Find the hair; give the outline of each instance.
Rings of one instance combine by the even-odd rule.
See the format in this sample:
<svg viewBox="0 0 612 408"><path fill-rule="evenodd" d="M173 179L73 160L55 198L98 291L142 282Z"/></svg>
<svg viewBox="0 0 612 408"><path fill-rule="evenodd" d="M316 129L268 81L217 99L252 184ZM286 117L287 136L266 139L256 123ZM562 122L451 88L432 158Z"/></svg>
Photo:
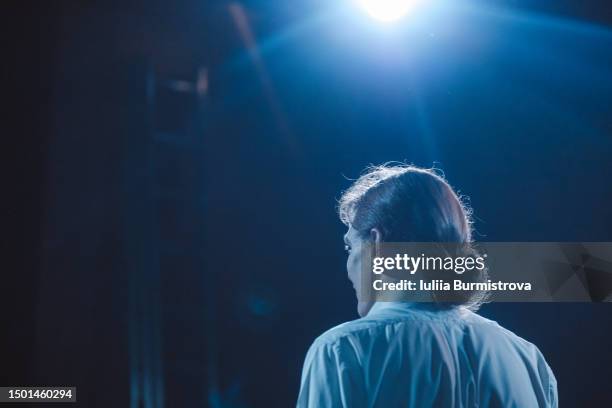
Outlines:
<svg viewBox="0 0 612 408"><path fill-rule="evenodd" d="M379 231L384 242L432 242L459 243L463 250L472 254L476 252L472 246L472 210L466 203L464 198L456 193L439 170L422 168L411 165L390 163L377 166L369 166L361 176L342 195L339 201L338 212L342 222L356 230L361 239L370 240L370 232L374 227ZM445 301L448 306L462 305L476 311L487 298L487 292L475 291L466 293L459 299L456 294L452 295L452 302L444 298L445 294L432 293L436 301ZM488 275L486 268L479 271L475 269L469 273L465 273L462 279L472 282L485 282Z"/></svg>

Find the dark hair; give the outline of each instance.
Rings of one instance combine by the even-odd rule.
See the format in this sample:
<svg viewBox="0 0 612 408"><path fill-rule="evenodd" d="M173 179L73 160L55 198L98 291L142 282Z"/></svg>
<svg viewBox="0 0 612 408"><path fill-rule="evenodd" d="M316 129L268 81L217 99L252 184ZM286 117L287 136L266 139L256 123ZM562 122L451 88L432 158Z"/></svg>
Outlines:
<svg viewBox="0 0 612 408"><path fill-rule="evenodd" d="M472 231L471 210L438 171L404 164L396 165L386 164L379 166L370 166L366 170L340 198L338 209L340 218L345 225L353 227L363 239L368 240L372 229L377 227L384 242L433 242L460 243L467 252L476 253L472 246ZM458 303L475 310L486 298L487 294L482 292L469 292ZM488 278L486 269L461 277L472 282L484 282ZM436 296L437 301L444 296Z"/></svg>

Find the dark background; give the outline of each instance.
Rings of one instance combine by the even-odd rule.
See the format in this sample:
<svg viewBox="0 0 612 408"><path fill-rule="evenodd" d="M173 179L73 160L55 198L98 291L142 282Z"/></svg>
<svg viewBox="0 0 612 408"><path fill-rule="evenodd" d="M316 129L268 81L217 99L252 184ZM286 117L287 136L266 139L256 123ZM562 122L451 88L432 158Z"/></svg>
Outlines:
<svg viewBox="0 0 612 408"><path fill-rule="evenodd" d="M382 28L345 4L310 0L229 2L184 0L129 3L60 2L16 5L3 13L5 81L4 140L2 311L0 371L2 385L77 385L79 405L90 407L129 406L285 407L295 403L303 358L311 341L326 328L356 317L354 296L344 274L343 229L335 214L336 199L367 164L397 160L442 168L452 185L471 198L479 241L612 241L612 119L612 28L612 13L606 1L509 1L477 2L410 17L394 28ZM611 309L605 304L489 304L481 312L539 346L558 378L561 407L612 407Z"/></svg>

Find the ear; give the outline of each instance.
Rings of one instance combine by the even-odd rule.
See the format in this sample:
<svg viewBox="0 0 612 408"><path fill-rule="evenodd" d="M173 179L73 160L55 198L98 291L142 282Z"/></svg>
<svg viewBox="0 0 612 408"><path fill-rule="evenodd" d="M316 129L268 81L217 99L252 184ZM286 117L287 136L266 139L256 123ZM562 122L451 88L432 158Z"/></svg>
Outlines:
<svg viewBox="0 0 612 408"><path fill-rule="evenodd" d="M381 234L379 229L375 227L370 230L370 240L373 245L372 246L375 258L380 256L380 249L379 245L382 241L382 234Z"/></svg>
<svg viewBox="0 0 612 408"><path fill-rule="evenodd" d="M378 244L382 242L382 235L379 229L375 227L370 230L370 238L373 243Z"/></svg>

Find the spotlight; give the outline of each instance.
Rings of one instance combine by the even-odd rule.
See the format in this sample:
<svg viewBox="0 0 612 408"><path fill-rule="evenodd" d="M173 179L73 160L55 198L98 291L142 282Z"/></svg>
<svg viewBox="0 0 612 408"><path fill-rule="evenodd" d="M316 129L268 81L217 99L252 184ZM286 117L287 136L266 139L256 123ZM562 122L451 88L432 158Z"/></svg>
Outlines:
<svg viewBox="0 0 612 408"><path fill-rule="evenodd" d="M405 16L416 4L418 0L358 0L361 5L370 16L380 21L387 22L395 21Z"/></svg>

